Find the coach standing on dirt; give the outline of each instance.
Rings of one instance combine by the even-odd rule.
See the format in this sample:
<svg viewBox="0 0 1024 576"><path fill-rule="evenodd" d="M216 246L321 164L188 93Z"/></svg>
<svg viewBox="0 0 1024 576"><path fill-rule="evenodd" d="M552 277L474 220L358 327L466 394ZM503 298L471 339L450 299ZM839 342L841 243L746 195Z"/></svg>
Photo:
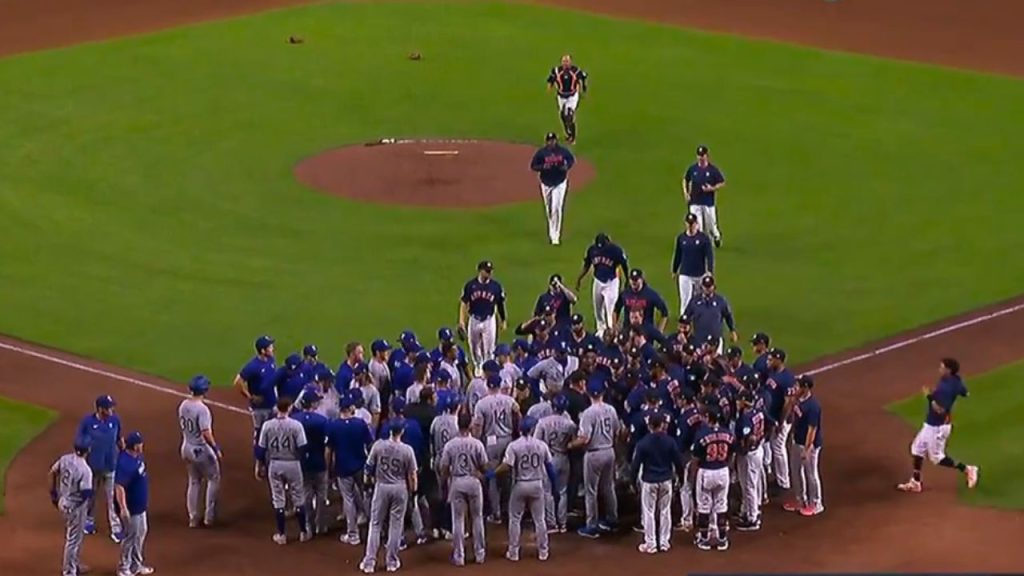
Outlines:
<svg viewBox="0 0 1024 576"><path fill-rule="evenodd" d="M116 402L110 395L102 395L95 400L95 411L82 419L75 439L86 439L91 447L87 459L93 478L93 493L88 503L87 516L83 532L88 535L95 534L97 530L94 515L96 493L101 490L105 493L111 539L119 543L121 538L122 526L114 507L114 479L118 450L123 447L121 422L115 411Z"/></svg>

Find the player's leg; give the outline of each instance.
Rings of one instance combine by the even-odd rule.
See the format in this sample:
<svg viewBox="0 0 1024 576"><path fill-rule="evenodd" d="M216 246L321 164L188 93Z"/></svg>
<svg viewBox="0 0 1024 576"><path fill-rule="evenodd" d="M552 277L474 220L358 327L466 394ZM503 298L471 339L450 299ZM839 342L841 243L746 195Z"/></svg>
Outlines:
<svg viewBox="0 0 1024 576"><path fill-rule="evenodd" d="M706 470L700 469L697 472L695 481L696 499L696 537L695 542L698 547L702 549L710 549L709 540L709 527L710 515L712 511L712 497L706 485Z"/></svg>
<svg viewBox="0 0 1024 576"><path fill-rule="evenodd" d="M579 101L579 92L577 92L569 97L565 106L566 126L567 138L570 143L574 143L577 137L576 112Z"/></svg>
<svg viewBox="0 0 1024 576"><path fill-rule="evenodd" d="M790 474L789 478L792 489L793 500L784 504L784 509L788 511L798 511L808 504L807 500L806 485L803 470L802 446L792 442L788 447L788 458L790 465Z"/></svg>
<svg viewBox="0 0 1024 576"><path fill-rule="evenodd" d="M592 530L596 530L598 523L598 488L600 477L600 470L595 458L596 452L585 452L583 460L583 480L585 492L585 501L586 527Z"/></svg>
<svg viewBox="0 0 1024 576"><path fill-rule="evenodd" d="M759 526L761 518L761 508L767 497L767 483L763 461L765 450L763 444L750 454L753 459L751 468L754 479L752 481L755 490L754 505L754 511L756 515L756 522Z"/></svg>
<svg viewBox="0 0 1024 576"><path fill-rule="evenodd" d="M373 492L370 505L370 514L366 547L364 557L359 568L365 572L373 572L380 546L381 533L387 517L390 513L389 503L384 494L384 485L377 485ZM401 520L398 526L402 526Z"/></svg>
<svg viewBox="0 0 1024 576"><path fill-rule="evenodd" d="M288 495L294 507L296 518L299 525L300 541L305 541L311 539L312 535L312 531L308 522L307 511L307 505L308 499L305 490L305 483L303 474L301 469L301 465L297 462L291 462L288 466L286 478L286 482L288 490Z"/></svg>
<svg viewBox="0 0 1024 576"><path fill-rule="evenodd" d="M450 505L452 517L452 540L453 544L452 563L458 566L463 566L465 563L465 516L468 506L467 500L461 490L452 485L450 499Z"/></svg>
<svg viewBox="0 0 1024 576"><path fill-rule="evenodd" d="M79 571L81 550L84 537L84 530L87 517L87 510L85 506L66 507L61 511L65 521L66 532L63 552L62 571L62 576L77 576Z"/></svg>
<svg viewBox="0 0 1024 576"><path fill-rule="evenodd" d="M285 520L286 495L285 480L283 476L279 471L279 462L273 461L269 463L267 476L271 494L271 499L275 514L276 529L275 534L275 541L281 544L286 542Z"/></svg>
<svg viewBox="0 0 1024 576"><path fill-rule="evenodd" d="M501 507L500 490L497 477L492 475L492 477L486 479L486 493L489 512L488 521L495 524L501 524ZM486 450L488 457L488 469L493 470L499 465L502 455L498 445L486 446Z"/></svg>
<svg viewBox="0 0 1024 576"><path fill-rule="evenodd" d="M468 322L467 329L467 337L469 341L469 350L476 375L482 375L482 365L485 360L483 355L482 336L482 326L479 320L470 315Z"/></svg>
<svg viewBox="0 0 1024 576"><path fill-rule="evenodd" d="M542 500L545 517L545 524L551 531L557 531L557 522L555 518L555 499L549 479L545 476L542 480Z"/></svg>
<svg viewBox="0 0 1024 576"><path fill-rule="evenodd" d="M672 481L666 481L659 484L657 499L655 505L655 511L658 527L658 539L657 543L660 551L668 551L671 546L671 537L672 529L671 514L672 492Z"/></svg>
<svg viewBox="0 0 1024 576"><path fill-rule="evenodd" d="M790 475L789 456L787 448L787 443L791 425L784 422L776 425L771 441L772 459L774 473L776 482L779 488L783 490L788 490L791 484Z"/></svg>
<svg viewBox="0 0 1024 576"><path fill-rule="evenodd" d="M105 504L107 508L108 525L110 529L111 536L120 535L122 531L121 520L115 508L114 485L114 472L108 472L103 475L103 488L105 496Z"/></svg>
<svg viewBox="0 0 1024 576"><path fill-rule="evenodd" d="M413 531L415 535L417 544L423 544L427 542L426 530L424 520L424 505L422 494L418 493L411 495L407 506Z"/></svg>
<svg viewBox="0 0 1024 576"><path fill-rule="evenodd" d="M739 480L739 487L741 495L739 513L741 520L743 520L751 518L752 488L749 484L749 479L751 475L750 466L749 454L745 453L743 454L738 454L736 459L737 477Z"/></svg>
<svg viewBox="0 0 1024 576"><path fill-rule="evenodd" d="M386 567L390 569L400 566L398 555L404 526L403 520L405 516L409 497L404 486L391 486L384 488L390 492L389 505L390 510L389 519L389 529L386 554Z"/></svg>
<svg viewBox="0 0 1024 576"><path fill-rule="evenodd" d="M824 510L821 483L818 462L819 464L820 449L812 447L803 461L802 466L802 470L805 486L807 507L808 511L803 513L812 512L816 514Z"/></svg>
<svg viewBox="0 0 1024 576"><path fill-rule="evenodd" d="M206 526L213 526L216 521L217 507L221 477L220 461L210 448L208 452L202 464L201 472L206 481L205 508L204 520L203 521Z"/></svg>
<svg viewBox="0 0 1024 576"><path fill-rule="evenodd" d="M607 450L599 453L601 460L601 469L599 479L599 490L604 510L604 517L606 522L614 529L618 522L618 506L617 497L615 489L615 455L613 450Z"/></svg>
<svg viewBox="0 0 1024 576"><path fill-rule="evenodd" d="M519 557L521 538L521 525L523 514L525 507L525 491L522 484L517 483L512 486L508 515L508 546L506 554L506 558L513 561L518 561Z"/></svg>
<svg viewBox="0 0 1024 576"><path fill-rule="evenodd" d="M643 529L644 538L640 548L641 552L654 553L657 549L658 540L657 536L656 515L657 495L658 484L644 482L640 482L641 516L641 521Z"/></svg>
<svg viewBox="0 0 1024 576"><path fill-rule="evenodd" d="M717 211L716 206L709 206L704 208L706 214L705 219L707 223L709 234L715 242L716 246L721 246L722 237L718 226Z"/></svg>
<svg viewBox="0 0 1024 576"><path fill-rule="evenodd" d="M714 516L714 524L716 533L715 538L717 545L717 549L721 551L727 550L729 546L728 493L731 482L728 468L718 470L713 473L714 484L712 492L712 512Z"/></svg>
<svg viewBox="0 0 1024 576"><path fill-rule="evenodd" d="M592 284L592 297L596 335L600 338L607 328L608 322L604 314L605 309L603 288L604 284L595 278Z"/></svg>
<svg viewBox="0 0 1024 576"><path fill-rule="evenodd" d="M680 303L680 316L684 313L693 293L693 283L690 277L679 275L677 281Z"/></svg>
<svg viewBox="0 0 1024 576"><path fill-rule="evenodd" d="M554 464L556 471L558 493L559 497L555 507L555 525L560 532L565 532L567 523L569 494L568 489L570 470L570 465L568 457L563 454L554 457Z"/></svg>
<svg viewBox="0 0 1024 576"><path fill-rule="evenodd" d="M496 346L497 326L497 317L493 315L484 322L483 329L482 342L484 361L494 359L494 351Z"/></svg>
<svg viewBox="0 0 1024 576"><path fill-rule="evenodd" d="M563 212L568 180L564 180L560 185L554 186L551 193L552 197L551 203L552 213L552 243L558 245L560 241L563 217Z"/></svg>
<svg viewBox="0 0 1024 576"><path fill-rule="evenodd" d="M548 186L543 183L539 183L544 208L544 212L549 243L553 243L552 204L552 195L553 187Z"/></svg>
<svg viewBox="0 0 1024 576"><path fill-rule="evenodd" d="M536 485L534 485L529 496L527 503L530 513L531 519L534 525L538 551L538 559L542 561L547 560L549 555L549 533L544 512L544 506L543 489Z"/></svg>
<svg viewBox="0 0 1024 576"><path fill-rule="evenodd" d="M961 461L957 461L946 454L946 445L951 434L951 424L947 424L942 426L936 427L936 433L933 440L928 447L928 455L932 462L943 467L955 469L964 474L969 488L974 488L977 482L978 472L977 466L969 465Z"/></svg>
<svg viewBox="0 0 1024 576"><path fill-rule="evenodd" d="M193 449L186 448L183 454L187 475L188 481L186 493L186 503L189 525L192 529L200 526L201 522L200 499L202 491L202 472L198 461L193 458Z"/></svg>
<svg viewBox="0 0 1024 576"><path fill-rule="evenodd" d="M140 574L145 566L144 556L145 557L144 551L146 538L148 534L148 514L144 512L131 518L132 523L135 524L135 535L132 553L132 564L133 574Z"/></svg>
<svg viewBox="0 0 1024 576"><path fill-rule="evenodd" d="M344 534L339 538L341 542L357 546L360 542L358 526L358 513L355 476L341 477L337 479L338 489L342 504L342 509L346 525Z"/></svg>
<svg viewBox="0 0 1024 576"><path fill-rule="evenodd" d="M695 512L694 497L694 493L695 487L690 475L690 469L695 465L691 459L686 463L679 493L681 510L681 517L677 528L684 531L689 531L693 529Z"/></svg>
<svg viewBox="0 0 1024 576"><path fill-rule="evenodd" d="M486 555L486 536L484 523L483 504L483 492L482 487L479 482L474 482L467 491L468 510L470 520L472 527L472 534L474 550L474 558L477 563L483 563Z"/></svg>

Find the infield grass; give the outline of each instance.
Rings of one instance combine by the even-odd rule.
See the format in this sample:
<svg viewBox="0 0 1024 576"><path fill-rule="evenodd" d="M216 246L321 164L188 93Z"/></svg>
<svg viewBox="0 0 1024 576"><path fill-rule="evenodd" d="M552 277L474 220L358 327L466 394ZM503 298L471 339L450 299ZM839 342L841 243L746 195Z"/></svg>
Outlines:
<svg viewBox="0 0 1024 576"><path fill-rule="evenodd" d="M3 514L5 507L6 471L17 452L33 438L44 430L56 417L55 413L37 406L16 402L0 396L0 420L3 424L0 428L0 514Z"/></svg>
<svg viewBox="0 0 1024 576"><path fill-rule="evenodd" d="M959 460L979 465L981 470L978 484L973 491L960 486L960 495L965 501L975 505L1019 509L1024 509L1024 446L1024 421L1019 417L1024 410L1024 362L1018 362L966 381L970 397L958 399L954 411L954 427L947 448L949 455ZM902 417L915 428L921 425L925 409L924 400L918 395L892 405L890 409ZM924 474L942 473L932 468Z"/></svg>
<svg viewBox="0 0 1024 576"><path fill-rule="evenodd" d="M266 332L277 335L281 352L315 341L334 364L347 340L388 336L413 327L428 341L438 326L455 322L459 287L482 257L492 259L509 295L512 321L524 318L550 272L576 273L585 246L599 229L619 240L676 312L677 297L668 273L672 242L683 213L677 182L697 143L706 143L729 180L718 208L727 246L718 253L720 288L735 306L742 336L765 329L799 361L1015 295L1024 280L1024 267L1004 265L1023 254L1024 166L1016 156L1024 146L1024 83L1016 80L708 34L539 7L484 2L451 4L324 4L0 60L0 218L4 223L0 254L0 331L143 371L180 379L202 371L224 384L250 353L253 336ZM545 72L568 50L592 76L591 93L581 104L579 153L595 163L599 176L585 191L568 198L563 246L547 246L540 201L499 209L453 212L364 205L328 197L299 186L291 174L294 163L321 150L389 136L451 136L534 142L559 124L552 97L544 92ZM299 47L284 42L291 33L307 38ZM413 49L425 55L419 63L405 59ZM582 311L590 315L588 285Z"/></svg>

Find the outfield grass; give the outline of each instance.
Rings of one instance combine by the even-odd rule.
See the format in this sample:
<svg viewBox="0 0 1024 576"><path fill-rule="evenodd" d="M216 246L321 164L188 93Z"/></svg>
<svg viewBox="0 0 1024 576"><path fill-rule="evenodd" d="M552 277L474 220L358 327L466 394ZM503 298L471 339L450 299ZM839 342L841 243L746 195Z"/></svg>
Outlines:
<svg viewBox="0 0 1024 576"><path fill-rule="evenodd" d="M1021 486L1024 475L1024 421L1019 417L1024 409L1024 362L1020 362L968 380L969 398L958 400L954 413L954 427L946 451L954 458L979 465L981 470L979 483L973 491L962 487L960 494L970 504L1018 509L1024 509L1024 491ZM893 405L889 408L904 418L911 426L920 427L924 414L924 401L918 395ZM925 470L926 475L939 473Z"/></svg>
<svg viewBox="0 0 1024 576"><path fill-rule="evenodd" d="M6 480L5 476L7 468L18 451L33 438L40 433L53 421L56 416L54 412L35 406L21 403L0 397L0 422L4 422L0 429L0 515L4 511Z"/></svg>
<svg viewBox="0 0 1024 576"><path fill-rule="evenodd" d="M178 380L201 370L224 383L248 354L255 334L273 332L286 350L314 340L333 363L345 342L415 329L426 335L455 320L457 292L480 258L492 258L509 294L514 320L526 315L550 272L576 273L584 246L600 228L620 240L674 309L676 297L668 272L671 244L683 212L676 183L698 142L706 143L730 180L719 209L727 246L718 256L720 285L737 310L742 334L768 329L800 361L1016 294L1024 278L1022 268L1002 266L1024 251L1017 215L1024 211L1024 166L1016 156L1024 141L1015 119L1024 117L1024 83L1016 80L706 34L537 7L481 4L348 4L311 6L0 61L0 211L5 237L0 244L0 331ZM547 247L540 203L462 213L362 205L305 190L291 175L294 163L323 149L385 136L453 136L535 142L558 123L552 97L544 92L545 71L568 49L592 75L592 94L581 104L579 152L595 163L599 175L586 192L569 198L563 246ZM286 45L289 34L304 35L306 45ZM425 54L421 63L404 58L412 49Z"/></svg>

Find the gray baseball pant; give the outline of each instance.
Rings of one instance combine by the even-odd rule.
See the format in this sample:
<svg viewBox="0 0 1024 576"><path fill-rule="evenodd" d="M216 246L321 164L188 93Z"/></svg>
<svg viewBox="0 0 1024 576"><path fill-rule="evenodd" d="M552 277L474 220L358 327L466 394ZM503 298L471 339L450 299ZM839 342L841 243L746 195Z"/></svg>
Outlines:
<svg viewBox="0 0 1024 576"><path fill-rule="evenodd" d="M487 484L487 493L491 516L498 518L502 517L502 485L505 481L505 477L499 477L495 476L485 481ZM494 469L499 465L505 454L507 448L511 441L511 438L497 438L495 443L485 447L488 458L488 465L489 469Z"/></svg>
<svg viewBox="0 0 1024 576"><path fill-rule="evenodd" d="M603 502L605 519L610 522L618 522L617 499L615 491L615 454L612 447L586 452L584 456L584 468L585 504L587 527L596 528L600 520L598 503L599 497Z"/></svg>
<svg viewBox="0 0 1024 576"><path fill-rule="evenodd" d="M298 461L272 460L267 468L273 508L277 510L284 510L289 499L296 509L305 506L304 482L300 463Z"/></svg>
<svg viewBox="0 0 1024 576"><path fill-rule="evenodd" d="M820 452L820 448L811 448L806 458L801 457L802 446L794 443L790 447L789 461L791 466L791 480L793 484L793 491L800 505L815 506L822 503L822 490L818 464Z"/></svg>
<svg viewBox="0 0 1024 576"><path fill-rule="evenodd" d="M534 525L539 557L544 558L549 554L547 526L545 522L544 505L545 500L543 481L526 481L524 482L517 482L512 486L509 507L509 521L508 554L514 558L519 558L521 538L521 525L525 510L529 509L531 519Z"/></svg>
<svg viewBox="0 0 1024 576"><path fill-rule="evenodd" d="M120 560L118 567L118 573L136 574L144 565L143 552L145 540L148 530L147 513L132 515L126 520L124 528L124 537L121 543Z"/></svg>
<svg viewBox="0 0 1024 576"><path fill-rule="evenodd" d="M760 517L763 498L762 486L764 481L763 446L759 445L758 447L744 454L739 455L737 462L738 474L742 495L740 510L740 515L751 521L757 521Z"/></svg>
<svg viewBox="0 0 1024 576"><path fill-rule="evenodd" d="M481 483L474 477L465 476L453 478L450 483L448 498L451 506L453 535L453 560L456 565L463 565L465 561L465 553L464 546L466 530L466 514L468 513L472 524L473 546L476 563L482 563L486 555L486 545L483 512L483 496Z"/></svg>
<svg viewBox="0 0 1024 576"><path fill-rule="evenodd" d="M82 543L84 538L84 530L87 517L87 503L69 503L62 499L59 503L59 508L65 522L66 529L62 565L62 576L78 576Z"/></svg>
<svg viewBox="0 0 1024 576"><path fill-rule="evenodd" d="M304 491L307 497L306 504L309 533L327 533L329 520L328 509L329 505L328 494L328 479L326 471L308 472L303 471Z"/></svg>
<svg viewBox="0 0 1024 576"><path fill-rule="evenodd" d="M216 517L216 508L221 475L220 464L212 448L206 447L183 447L181 455L186 464L186 468L188 476L188 484L186 496L186 505L190 523L196 523L200 521L200 502L204 481L206 482L205 513L203 520L206 524L213 524Z"/></svg>
<svg viewBox="0 0 1024 576"><path fill-rule="evenodd" d="M404 529L404 521L409 496L407 486L403 484L379 484L375 487L371 504L369 533L365 555L361 566L371 569L375 567L377 555L380 547L381 532L386 522L388 526L388 533L385 556L386 567L397 567L399 563L398 552Z"/></svg>
<svg viewBox="0 0 1024 576"><path fill-rule="evenodd" d="M338 490L341 496L343 513L346 521L346 533L349 538L358 538L359 534L358 518L360 512L366 514L366 502L362 484L357 476L349 476L347 477L341 477L337 479Z"/></svg>
<svg viewBox="0 0 1024 576"><path fill-rule="evenodd" d="M122 530L121 521L115 510L114 483L114 472L101 472L93 471L93 487L94 493L92 498L88 501L87 516L87 523L91 523L95 524L94 511L97 495L102 492L105 496L107 509L108 520L111 534L119 534Z"/></svg>
<svg viewBox="0 0 1024 576"><path fill-rule="evenodd" d="M553 463L556 473L559 498L556 505L554 496L547 484L549 480L545 477L545 493L544 497L545 503L545 516L546 524L550 527L563 527L567 524L568 508L568 483L570 471L570 466L568 456L564 454L553 454Z"/></svg>

